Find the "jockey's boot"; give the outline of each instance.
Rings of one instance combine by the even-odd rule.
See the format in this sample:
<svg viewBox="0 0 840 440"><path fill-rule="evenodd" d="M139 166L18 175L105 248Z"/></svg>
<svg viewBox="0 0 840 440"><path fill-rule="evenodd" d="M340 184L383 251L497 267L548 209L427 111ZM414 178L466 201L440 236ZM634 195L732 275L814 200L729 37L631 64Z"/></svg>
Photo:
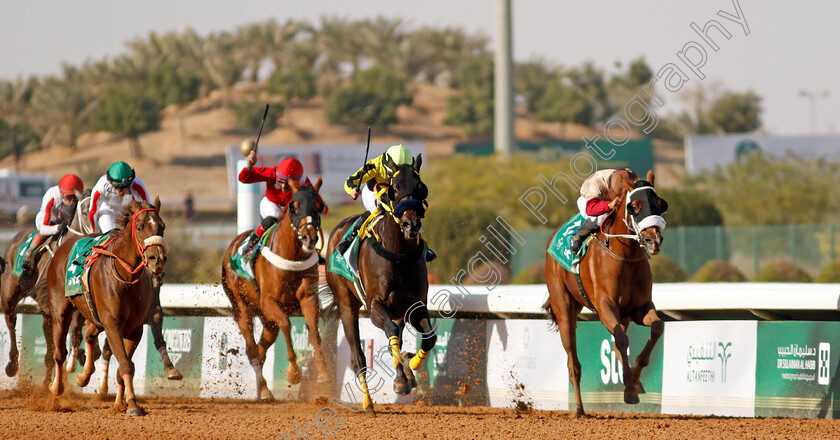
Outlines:
<svg viewBox="0 0 840 440"><path fill-rule="evenodd" d="M244 247L241 248L241 257L247 257L248 255L254 248L259 241L260 237L255 233L257 232L252 232L247 239L247 242Z"/></svg>
<svg viewBox="0 0 840 440"><path fill-rule="evenodd" d="M368 211L364 214L357 218L353 225L351 226L351 230L349 234L336 246L336 250L342 255L346 253L353 240L358 236L359 230L364 222L367 218Z"/></svg>
<svg viewBox="0 0 840 440"><path fill-rule="evenodd" d="M434 251L427 247L426 249L425 258L426 262L430 262L434 260L437 257Z"/></svg>
<svg viewBox="0 0 840 440"><path fill-rule="evenodd" d="M586 219L574 235L570 239L570 249L573 254L577 255L581 248L585 240L591 233L595 232L599 229L599 225L594 221L590 219Z"/></svg>
<svg viewBox="0 0 840 440"><path fill-rule="evenodd" d="M38 232L32 239L23 257L22 256L21 267L25 273L32 268L33 264L33 253L44 240L44 237Z"/></svg>

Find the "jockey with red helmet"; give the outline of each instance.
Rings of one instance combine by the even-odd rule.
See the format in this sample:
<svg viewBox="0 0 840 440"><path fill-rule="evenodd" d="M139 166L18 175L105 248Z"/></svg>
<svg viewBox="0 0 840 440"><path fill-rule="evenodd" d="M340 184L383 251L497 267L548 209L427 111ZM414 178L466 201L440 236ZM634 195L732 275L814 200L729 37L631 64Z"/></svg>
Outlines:
<svg viewBox="0 0 840 440"><path fill-rule="evenodd" d="M125 162L120 161L112 164L105 175L101 176L93 188L89 212L89 218L95 233L100 234L107 233L115 228L115 216L123 211L123 207L133 199L139 202L148 202L148 192L142 181L136 177L134 169Z"/></svg>
<svg viewBox="0 0 840 440"><path fill-rule="evenodd" d="M73 216L73 212L84 188L81 178L73 174L67 174L61 178L58 185L48 188L42 200L42 205L35 219L37 231L25 253L21 266L25 271L32 267L32 252L49 236L65 233L68 229L68 225Z"/></svg>
<svg viewBox="0 0 840 440"><path fill-rule="evenodd" d="M242 169L238 177L239 181L243 183L251 183L266 182L266 188L265 195L260 202L259 208L262 219L261 223L249 236L246 245L241 249L241 253L244 257L251 251L267 229L284 216L288 205L291 201L293 194L303 185L312 185L308 177L303 176L303 166L299 160L292 157L285 158L275 167L253 167L257 159L255 151L251 151L247 158L247 167ZM328 208L319 195L319 199L324 207L321 213L326 215Z"/></svg>

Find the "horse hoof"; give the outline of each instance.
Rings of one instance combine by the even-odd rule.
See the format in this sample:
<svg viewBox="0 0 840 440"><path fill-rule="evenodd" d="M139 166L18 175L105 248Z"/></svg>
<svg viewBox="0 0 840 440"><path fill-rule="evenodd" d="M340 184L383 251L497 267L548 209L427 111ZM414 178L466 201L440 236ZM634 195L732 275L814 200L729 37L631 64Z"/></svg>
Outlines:
<svg viewBox="0 0 840 440"><path fill-rule="evenodd" d="M415 378L410 378L409 381L409 385L412 389L417 388L417 382Z"/></svg>
<svg viewBox="0 0 840 440"><path fill-rule="evenodd" d="M575 414L575 417L578 418L583 418L587 417L585 411L582 409L578 409Z"/></svg>
<svg viewBox="0 0 840 440"><path fill-rule="evenodd" d="M138 407L133 407L135 408L130 408L126 411L126 415L131 416L144 416L145 412L142 408Z"/></svg>
<svg viewBox="0 0 840 440"><path fill-rule="evenodd" d="M168 380L179 381L183 379L183 378L182 374L174 367L168 370L167 371L167 378Z"/></svg>
<svg viewBox="0 0 840 440"><path fill-rule="evenodd" d="M272 402L275 400L273 396L267 388L260 391L259 400L263 402Z"/></svg>
<svg viewBox="0 0 840 440"><path fill-rule="evenodd" d="M372 418L376 418L376 414L372 406L370 406L365 409L365 416L368 417Z"/></svg>
<svg viewBox="0 0 840 440"><path fill-rule="evenodd" d="M287 373L286 378L289 383L293 385L299 384L303 378L300 369L294 368L290 365L287 369Z"/></svg>
<svg viewBox="0 0 840 440"><path fill-rule="evenodd" d="M646 392L641 382L637 382L636 389L636 393L639 394L645 394Z"/></svg>
<svg viewBox="0 0 840 440"><path fill-rule="evenodd" d="M78 387L86 387L88 384L90 380L90 375L85 376L82 372L76 376L76 383Z"/></svg>
<svg viewBox="0 0 840 440"><path fill-rule="evenodd" d="M401 396L405 396L409 395L412 388L409 384L408 382L403 383L399 384L395 382L393 387L396 394Z"/></svg>
<svg viewBox="0 0 840 440"><path fill-rule="evenodd" d="M637 404L641 401L640 400L637 394L631 394L625 393L624 398L624 402L627 404Z"/></svg>
<svg viewBox="0 0 840 440"><path fill-rule="evenodd" d="M13 377L17 374L18 370L18 366L17 362L9 362L5 368L5 372L8 377Z"/></svg>

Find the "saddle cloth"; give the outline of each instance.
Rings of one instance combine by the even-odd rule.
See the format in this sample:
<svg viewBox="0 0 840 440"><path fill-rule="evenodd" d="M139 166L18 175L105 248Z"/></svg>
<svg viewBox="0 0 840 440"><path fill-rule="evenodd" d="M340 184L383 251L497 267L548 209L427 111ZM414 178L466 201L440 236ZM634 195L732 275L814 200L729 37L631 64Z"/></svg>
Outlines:
<svg viewBox="0 0 840 440"><path fill-rule="evenodd" d="M547 253L559 263L568 271L574 273L579 273L579 264L586 252L591 236L586 239L577 255L573 254L570 249L570 239L577 231L584 222L582 215L578 213L557 230L548 246Z"/></svg>

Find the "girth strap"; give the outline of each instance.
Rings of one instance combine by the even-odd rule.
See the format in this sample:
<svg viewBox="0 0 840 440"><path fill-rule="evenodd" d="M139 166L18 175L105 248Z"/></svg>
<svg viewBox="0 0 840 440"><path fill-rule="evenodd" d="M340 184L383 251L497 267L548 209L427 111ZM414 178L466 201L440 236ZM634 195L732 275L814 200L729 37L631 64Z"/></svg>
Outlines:
<svg viewBox="0 0 840 440"><path fill-rule="evenodd" d="M374 251L380 256L394 263L412 262L417 260L422 256L424 256L426 247L425 242L415 250L407 253L396 253L386 250L381 242L374 240L371 244Z"/></svg>
<svg viewBox="0 0 840 440"><path fill-rule="evenodd" d="M576 282L579 288L580 293L586 302L587 306L594 312L597 317L598 313L585 290L580 277L580 273L575 273Z"/></svg>

